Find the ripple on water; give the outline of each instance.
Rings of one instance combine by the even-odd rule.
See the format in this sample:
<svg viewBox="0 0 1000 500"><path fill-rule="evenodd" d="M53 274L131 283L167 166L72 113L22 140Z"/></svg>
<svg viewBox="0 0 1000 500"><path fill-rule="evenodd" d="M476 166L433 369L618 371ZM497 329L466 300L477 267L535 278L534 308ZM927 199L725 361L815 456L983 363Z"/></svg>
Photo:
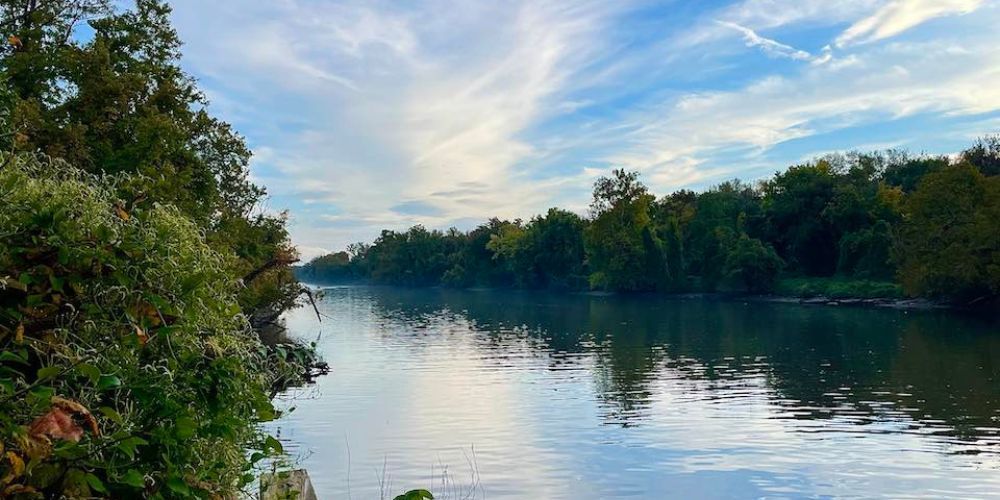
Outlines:
<svg viewBox="0 0 1000 500"><path fill-rule="evenodd" d="M870 497L907 498L986 497L1000 491L1000 341L995 325L948 315L759 304L750 309L738 304L681 300L351 287L330 290L319 306L331 319L318 326L306 311L289 315L290 330L311 341L322 329L319 346L333 370L313 386L288 393L284 405L297 407L270 426L309 470L322 497L377 497L382 483L395 493L410 487L431 487L442 497L538 498L791 497Z"/></svg>

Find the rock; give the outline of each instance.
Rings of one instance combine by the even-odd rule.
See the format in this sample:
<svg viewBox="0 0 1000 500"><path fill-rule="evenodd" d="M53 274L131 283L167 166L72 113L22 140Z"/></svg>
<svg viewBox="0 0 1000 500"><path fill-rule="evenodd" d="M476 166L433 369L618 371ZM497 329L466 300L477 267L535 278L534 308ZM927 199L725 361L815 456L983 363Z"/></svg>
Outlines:
<svg viewBox="0 0 1000 500"><path fill-rule="evenodd" d="M261 500L274 500L292 498L300 500L318 500L306 469L263 474L260 480Z"/></svg>
<svg viewBox="0 0 1000 500"><path fill-rule="evenodd" d="M813 297L811 298L805 298L800 301L802 304L819 305L823 305L828 303L829 299L825 297Z"/></svg>

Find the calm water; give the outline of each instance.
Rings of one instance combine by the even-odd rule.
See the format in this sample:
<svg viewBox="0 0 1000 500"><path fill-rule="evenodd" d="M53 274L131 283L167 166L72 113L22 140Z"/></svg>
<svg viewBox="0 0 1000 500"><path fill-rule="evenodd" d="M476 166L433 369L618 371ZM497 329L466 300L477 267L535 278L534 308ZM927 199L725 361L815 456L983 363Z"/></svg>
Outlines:
<svg viewBox="0 0 1000 500"><path fill-rule="evenodd" d="M295 410L274 424L288 450L309 471L322 498L374 498L409 487L430 487L442 498L641 498L874 497L978 498L1000 496L1000 328L997 323L945 314L740 302L350 287L328 289L319 307L329 318L320 325L307 309L294 312L287 321L300 338L315 340L333 371L315 385L286 396Z"/></svg>

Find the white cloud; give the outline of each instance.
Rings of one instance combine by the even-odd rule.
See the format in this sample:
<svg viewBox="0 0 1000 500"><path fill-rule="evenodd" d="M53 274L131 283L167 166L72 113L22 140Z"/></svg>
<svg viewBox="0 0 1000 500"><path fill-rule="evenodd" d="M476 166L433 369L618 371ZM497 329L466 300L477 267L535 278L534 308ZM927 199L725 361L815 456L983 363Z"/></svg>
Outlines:
<svg viewBox="0 0 1000 500"><path fill-rule="evenodd" d="M317 257L329 254L330 250L326 248L303 245L297 245L296 247L299 253L300 261L302 263L306 263Z"/></svg>
<svg viewBox="0 0 1000 500"><path fill-rule="evenodd" d="M895 0L888 3L869 16L854 23L836 39L836 44L840 47L856 43L865 43L885 39L896 35L934 18L943 16L967 14L974 11L983 5L983 0Z"/></svg>
<svg viewBox="0 0 1000 500"><path fill-rule="evenodd" d="M966 16L952 21L979 24L916 44L860 43L899 28L917 17L930 18L929 7L879 14L897 3L880 0L746 0L718 9L704 9L668 29L635 20L650 0L611 1L581 0L486 2L439 0L410 4L374 0L174 0L175 20L185 43L185 66L198 76L224 119L233 120L254 147L253 180L266 184L278 203L293 205L291 232L301 248L339 248L352 241L373 239L381 228L402 228L418 222L435 228L493 216L526 217L555 205L583 211L593 179L615 164L642 169L657 189L700 183L768 162L765 152L778 143L852 125L920 113L967 114L1000 109L996 90L985 82L996 81L998 37L988 16ZM775 75L734 54L734 33L739 33L746 44L775 57L807 62ZM803 35L819 31L824 37L875 18L879 21L838 49L832 40ZM725 165L712 159L721 151L743 160ZM957 13L957 0L943 0Z"/></svg>
<svg viewBox="0 0 1000 500"><path fill-rule="evenodd" d="M730 28L743 34L744 41L748 47L758 47L766 53L773 56L793 59L798 60L814 60L813 56L807 52L759 35L753 30L734 23L723 21L717 21L718 24Z"/></svg>
<svg viewBox="0 0 1000 500"><path fill-rule="evenodd" d="M629 131L617 138L625 146L608 157L609 162L645 171L656 188L669 189L736 174L744 165L714 166L707 160L720 151L744 148L747 152L764 151L779 143L861 124L890 120L926 113L972 115L1000 109L1000 88L982 84L1000 78L1000 54L989 49L996 44L993 36L986 36L964 46L927 42L919 44L893 44L834 64L806 67L799 76L768 77L738 90L690 93L633 115Z"/></svg>

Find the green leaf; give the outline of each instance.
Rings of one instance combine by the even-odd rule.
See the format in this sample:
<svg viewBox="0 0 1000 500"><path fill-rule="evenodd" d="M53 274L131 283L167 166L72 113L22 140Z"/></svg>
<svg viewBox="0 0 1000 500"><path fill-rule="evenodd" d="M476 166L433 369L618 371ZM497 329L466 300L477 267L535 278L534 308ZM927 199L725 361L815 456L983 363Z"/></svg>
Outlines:
<svg viewBox="0 0 1000 500"><path fill-rule="evenodd" d="M14 393L14 384L13 380L9 379L0 379L0 392L9 393Z"/></svg>
<svg viewBox="0 0 1000 500"><path fill-rule="evenodd" d="M63 287L64 281L63 279L53 275L49 277L52 290L56 291L61 292L63 291Z"/></svg>
<svg viewBox="0 0 1000 500"><path fill-rule="evenodd" d="M433 500L433 495L429 491L422 489L418 489L416 490L412 490L405 493L394 498L394 500Z"/></svg>
<svg viewBox="0 0 1000 500"><path fill-rule="evenodd" d="M102 493L106 493L107 490L103 482L95 474L89 473L85 475L85 480L92 490Z"/></svg>
<svg viewBox="0 0 1000 500"><path fill-rule="evenodd" d="M123 421L123 419L119 412L109 407L105 406L98 409L105 417L114 422L120 425Z"/></svg>
<svg viewBox="0 0 1000 500"><path fill-rule="evenodd" d="M118 387L122 385L121 381L118 376L112 375L101 375L98 380L97 385L97 389L102 391Z"/></svg>
<svg viewBox="0 0 1000 500"><path fill-rule="evenodd" d="M165 481L169 489L177 493L186 497L190 496L191 492L190 487L180 477L172 476Z"/></svg>
<svg viewBox="0 0 1000 500"><path fill-rule="evenodd" d="M92 383L97 383L100 378L101 372L96 366L89 364L81 364L77 366L77 371L81 374L89 378Z"/></svg>
<svg viewBox="0 0 1000 500"><path fill-rule="evenodd" d="M58 254L58 260L60 264L64 266L68 264L70 260L69 250L65 247L59 247Z"/></svg>
<svg viewBox="0 0 1000 500"><path fill-rule="evenodd" d="M134 457L137 447L139 446L148 444L149 443L145 440L136 436L132 436L122 440L118 443L117 448L124 453L131 459Z"/></svg>
<svg viewBox="0 0 1000 500"><path fill-rule="evenodd" d="M17 353L10 351L4 350L6 351L0 352L0 361L11 362L23 364L28 364L26 357L23 357Z"/></svg>
<svg viewBox="0 0 1000 500"><path fill-rule="evenodd" d="M119 483L139 489L144 488L145 484L144 476L139 472L133 469L129 469L119 480Z"/></svg>
<svg viewBox="0 0 1000 500"><path fill-rule="evenodd" d="M176 429L176 434L179 439L186 439L192 437L197 429L197 424L194 419L187 417L180 417L175 421Z"/></svg>
<svg viewBox="0 0 1000 500"><path fill-rule="evenodd" d="M38 370L37 373L38 380L45 380L56 377L61 371L61 368L58 366L47 366L49 367L44 367Z"/></svg>
<svg viewBox="0 0 1000 500"><path fill-rule="evenodd" d="M29 393L33 399L37 402L48 404L55 392L54 388L47 386L36 386L29 391Z"/></svg>
<svg viewBox="0 0 1000 500"><path fill-rule="evenodd" d="M265 453L269 453L273 451L278 454L283 453L283 447L281 443L275 438L271 436L267 436L265 440L263 449Z"/></svg>

